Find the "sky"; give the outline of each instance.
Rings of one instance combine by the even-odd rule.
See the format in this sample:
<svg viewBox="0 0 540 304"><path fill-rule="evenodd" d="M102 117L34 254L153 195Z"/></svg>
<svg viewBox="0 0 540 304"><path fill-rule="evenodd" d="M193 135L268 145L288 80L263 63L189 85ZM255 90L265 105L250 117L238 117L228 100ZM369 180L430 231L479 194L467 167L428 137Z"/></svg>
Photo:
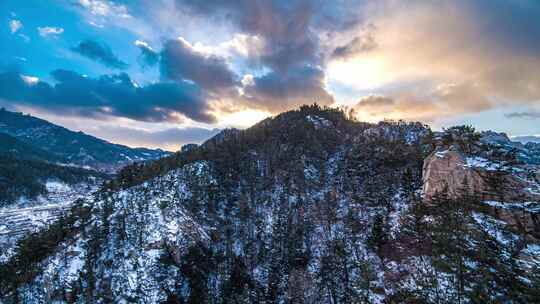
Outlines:
<svg viewBox="0 0 540 304"><path fill-rule="evenodd" d="M75 130L79 130L113 142L129 145L178 150L182 144L203 141L227 127L246 128L260 120L306 103L353 109L360 120L374 122L385 119L402 119L427 123L435 129L461 124L473 124L477 129L504 132L511 136L540 135L540 2L536 0L455 0L451 1L347 0L78 0L1 0L0 8L0 107L29 113Z"/></svg>

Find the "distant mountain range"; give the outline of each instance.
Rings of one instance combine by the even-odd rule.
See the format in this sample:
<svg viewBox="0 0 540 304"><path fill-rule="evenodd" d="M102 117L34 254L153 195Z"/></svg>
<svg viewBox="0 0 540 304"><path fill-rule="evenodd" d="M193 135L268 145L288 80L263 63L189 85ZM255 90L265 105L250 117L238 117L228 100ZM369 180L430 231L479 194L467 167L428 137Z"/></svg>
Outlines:
<svg viewBox="0 0 540 304"><path fill-rule="evenodd" d="M17 153L23 157L38 158L45 161L82 167L108 173L113 173L128 163L152 160L171 154L159 149L133 148L108 142L81 132L75 132L42 119L21 113L11 112L0 108L0 151L11 150L10 153Z"/></svg>
<svg viewBox="0 0 540 304"><path fill-rule="evenodd" d="M56 203L64 203L80 196L84 196L90 191L94 190L113 174L124 166L136 162L144 162L156 159L171 154L165 151L140 148L132 148L108 142L80 132L75 132L41 119L32 116L0 109L0 207L16 205L23 206Z"/></svg>
<svg viewBox="0 0 540 304"><path fill-rule="evenodd" d="M511 137L511 140L516 142L520 142L524 144L532 142L533 143L540 143L540 136L513 136L515 137Z"/></svg>

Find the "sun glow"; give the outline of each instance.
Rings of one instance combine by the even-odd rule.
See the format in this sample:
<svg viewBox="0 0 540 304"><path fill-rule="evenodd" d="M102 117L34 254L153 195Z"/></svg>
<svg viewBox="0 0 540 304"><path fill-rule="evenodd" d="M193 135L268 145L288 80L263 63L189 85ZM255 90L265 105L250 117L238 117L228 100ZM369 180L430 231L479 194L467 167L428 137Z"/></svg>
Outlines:
<svg viewBox="0 0 540 304"><path fill-rule="evenodd" d="M380 57L359 57L346 60L337 60L330 63L328 69L328 78L349 85L361 90L364 89L373 89L392 81L391 77L387 72L384 60Z"/></svg>
<svg viewBox="0 0 540 304"><path fill-rule="evenodd" d="M224 114L221 115L220 120L223 126L231 126L240 128L244 128L249 127L258 122L272 115L268 112L255 110L248 109L250 110L244 110L236 112Z"/></svg>

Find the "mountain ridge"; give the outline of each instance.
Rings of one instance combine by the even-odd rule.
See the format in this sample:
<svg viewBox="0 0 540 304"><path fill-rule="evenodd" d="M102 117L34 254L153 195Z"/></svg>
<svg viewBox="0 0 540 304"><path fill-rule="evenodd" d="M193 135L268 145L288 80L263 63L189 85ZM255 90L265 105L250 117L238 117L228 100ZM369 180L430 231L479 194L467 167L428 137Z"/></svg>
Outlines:
<svg viewBox="0 0 540 304"><path fill-rule="evenodd" d="M83 167L87 166L99 171L113 173L125 165L137 161L145 161L155 159L170 154L160 149L155 150L144 148L130 148L126 146L111 143L84 133L72 131L64 127L56 125L42 119L21 113L7 111L6 109L0 109L0 133L4 133L9 135L26 144L36 146L52 155L56 158L51 160Z"/></svg>
<svg viewBox="0 0 540 304"><path fill-rule="evenodd" d="M454 145L482 171L478 157L486 157L487 161L507 161L515 158L511 148L481 143L479 134L471 127L452 128L437 135L424 124L388 121L375 124L356 122L339 110L323 108L314 105L287 112L264 121L247 130L225 131L204 144L150 163L128 166L108 185L88 199L78 201L66 218L50 229L21 242L10 261L0 266L0 294L7 303L19 301L34 302L239 303L470 303L486 301L515 303L534 302L539 299L540 242L534 234L506 222L516 214L515 207L526 207L537 217L540 202L486 201L465 191L455 199L442 191L427 202L422 191L425 163L431 154ZM518 160L511 168L528 170L535 167ZM503 217L491 207L506 210Z"/></svg>

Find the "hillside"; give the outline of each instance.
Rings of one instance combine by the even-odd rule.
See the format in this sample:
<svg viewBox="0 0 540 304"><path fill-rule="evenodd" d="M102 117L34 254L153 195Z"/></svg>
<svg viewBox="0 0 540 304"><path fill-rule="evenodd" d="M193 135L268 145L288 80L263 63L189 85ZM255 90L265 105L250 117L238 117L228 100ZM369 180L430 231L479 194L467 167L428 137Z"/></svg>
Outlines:
<svg viewBox="0 0 540 304"><path fill-rule="evenodd" d="M35 146L27 144L9 135L4 133L0 133L0 155L5 156L10 156L14 158L23 159L37 160L48 161L54 161L58 159L55 156Z"/></svg>
<svg viewBox="0 0 540 304"><path fill-rule="evenodd" d="M113 144L81 132L75 132L62 127L32 116L0 109L0 132L8 135L27 145L43 151L49 154L47 161L83 167L87 167L104 172L112 173L124 166L131 163L157 159L169 154L165 151L142 148L131 148L117 144Z"/></svg>
<svg viewBox="0 0 540 304"><path fill-rule="evenodd" d="M37 160L20 159L9 156L4 156L0 155L0 207L17 204L21 205L36 204L40 203L35 199L39 196L46 197L49 192L48 188L48 184L53 183L61 183L66 187L79 185L98 186L110 176L96 171L73 167L60 166ZM81 190L86 187L82 187Z"/></svg>
<svg viewBox="0 0 540 304"><path fill-rule="evenodd" d="M51 226L20 241L8 260L0 266L0 295L4 302L117 303L532 303L540 301L540 235L537 167L504 145L496 145L470 127L456 127L437 134L424 124L386 121L376 124L358 122L339 110L313 105L271 117L246 130L225 130L203 144L150 163L128 166L100 191L86 199L78 200L67 214Z"/></svg>

